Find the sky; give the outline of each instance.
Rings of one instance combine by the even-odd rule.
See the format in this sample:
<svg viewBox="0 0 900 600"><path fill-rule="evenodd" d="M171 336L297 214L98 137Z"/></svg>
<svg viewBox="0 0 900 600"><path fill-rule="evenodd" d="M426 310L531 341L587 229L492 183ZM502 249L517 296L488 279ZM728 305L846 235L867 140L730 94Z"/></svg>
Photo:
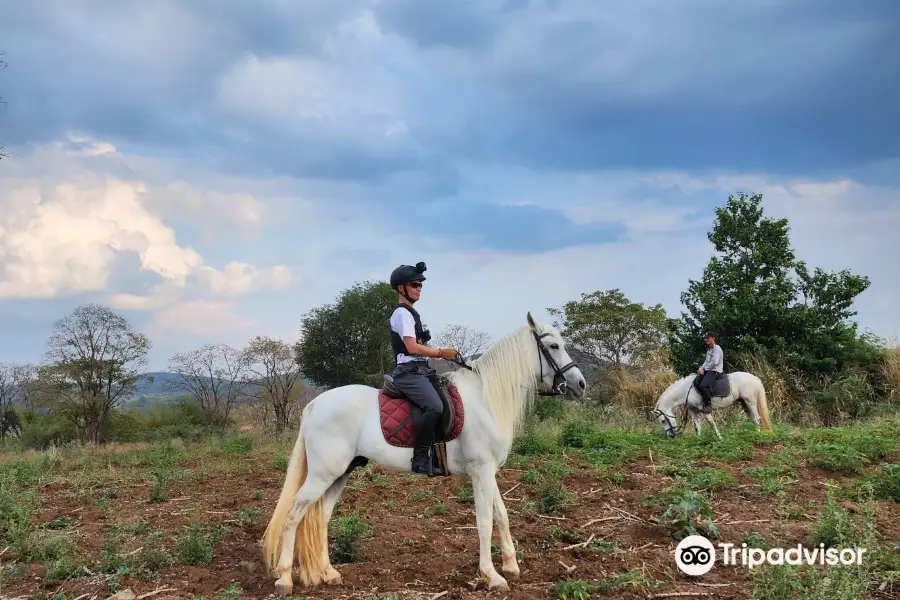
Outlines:
<svg viewBox="0 0 900 600"><path fill-rule="evenodd" d="M303 315L361 280L386 280L394 266L426 261L428 281L418 308L433 333L452 323L488 332L494 340L524 324L527 312L549 323L548 309L599 289L619 288L634 301L662 304L672 318L682 311L679 295L702 271L714 250L705 235L730 193L762 193L767 216L788 218L797 258L829 270L849 269L873 280L854 306L860 326L889 339L900 336L900 86L900 4L892 0L808 0L747 2L636 0L347 0L342 2L121 0L49 0L4 4L0 18L0 50L8 66L0 71L0 142L11 155L0 162L0 362L40 362L54 322L87 301L110 305L151 338L150 370L164 370L172 354L212 343L242 345L258 334L295 342Z"/></svg>

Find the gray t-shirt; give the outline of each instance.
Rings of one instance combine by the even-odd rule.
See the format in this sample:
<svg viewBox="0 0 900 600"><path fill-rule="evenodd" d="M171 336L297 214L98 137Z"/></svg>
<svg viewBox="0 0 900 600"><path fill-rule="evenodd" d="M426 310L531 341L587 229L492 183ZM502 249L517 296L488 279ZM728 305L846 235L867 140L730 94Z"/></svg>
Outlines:
<svg viewBox="0 0 900 600"><path fill-rule="evenodd" d="M706 358L701 367L705 371L715 371L721 373L724 371L723 364L723 354L722 350L718 344L715 344L707 350Z"/></svg>

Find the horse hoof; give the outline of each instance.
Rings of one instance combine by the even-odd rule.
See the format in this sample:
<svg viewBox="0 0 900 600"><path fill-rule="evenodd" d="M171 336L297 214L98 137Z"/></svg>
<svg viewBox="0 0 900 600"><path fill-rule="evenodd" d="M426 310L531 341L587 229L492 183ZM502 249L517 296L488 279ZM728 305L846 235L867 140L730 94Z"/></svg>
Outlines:
<svg viewBox="0 0 900 600"><path fill-rule="evenodd" d="M509 586L507 581L501 576L497 575L497 577L489 579L488 586L489 590L505 591L509 591Z"/></svg>
<svg viewBox="0 0 900 600"><path fill-rule="evenodd" d="M334 568L330 568L326 575L325 580L326 585L333 585L337 586L342 585L342 577L340 573Z"/></svg>
<svg viewBox="0 0 900 600"><path fill-rule="evenodd" d="M520 578L520 570L517 566L510 568L502 568L502 572L504 576L508 579L517 580Z"/></svg>
<svg viewBox="0 0 900 600"><path fill-rule="evenodd" d="M509 591L509 587L508 583L505 579L501 578L500 579L489 584L489 590L494 591L502 591L504 592Z"/></svg>
<svg viewBox="0 0 900 600"><path fill-rule="evenodd" d="M292 584L281 582L280 581L275 583L276 596L283 597L292 595Z"/></svg>

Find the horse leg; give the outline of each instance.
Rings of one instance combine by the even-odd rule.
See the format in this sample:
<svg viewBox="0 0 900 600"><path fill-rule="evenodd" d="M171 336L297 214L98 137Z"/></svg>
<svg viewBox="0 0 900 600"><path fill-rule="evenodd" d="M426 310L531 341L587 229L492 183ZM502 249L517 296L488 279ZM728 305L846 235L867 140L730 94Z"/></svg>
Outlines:
<svg viewBox="0 0 900 600"><path fill-rule="evenodd" d="M718 439L722 440L723 438L719 431L715 422L711 415L712 414L704 414L705 419L710 422L718 438Z"/></svg>
<svg viewBox="0 0 900 600"><path fill-rule="evenodd" d="M348 473L336 480L328 489L324 496L324 520L326 524L330 521L336 504L346 485L351 475ZM325 566L325 570L324 579L326 584L339 585L343 582L340 574L332 565L330 561L327 536L322 538L322 561Z"/></svg>
<svg viewBox="0 0 900 600"><path fill-rule="evenodd" d="M755 404L746 400L742 400L742 406L744 411L748 418L755 426L760 427L761 425L761 420Z"/></svg>
<svg viewBox="0 0 900 600"><path fill-rule="evenodd" d="M479 538L479 569L481 577L487 581L490 590L508 591L509 587L507 582L496 570L492 562L491 549L491 541L493 530L493 513L494 495L497 488L494 472L489 466L485 465L478 468L469 473L473 484L474 497L476 508L476 522Z"/></svg>
<svg viewBox="0 0 900 600"><path fill-rule="evenodd" d="M499 530L500 542L502 561L502 571L508 578L517 579L521 573L516 558L516 553L509 527L509 523L507 511L499 488L496 484L494 487L494 518Z"/></svg>
<svg viewBox="0 0 900 600"><path fill-rule="evenodd" d="M701 435L701 419L700 415L697 411L691 410L690 415L697 437Z"/></svg>
<svg viewBox="0 0 900 600"><path fill-rule="evenodd" d="M276 571L281 574L275 585L277 594L283 596L291 594L293 586L292 575L293 562L297 529L303 519L308 516L317 520L320 515L314 515L308 512L325 494L332 482L316 478L308 478L294 496L292 504L284 523L281 552ZM322 574L307 574L310 581L305 583L317 584ZM311 550L305 547L297 548L297 553Z"/></svg>

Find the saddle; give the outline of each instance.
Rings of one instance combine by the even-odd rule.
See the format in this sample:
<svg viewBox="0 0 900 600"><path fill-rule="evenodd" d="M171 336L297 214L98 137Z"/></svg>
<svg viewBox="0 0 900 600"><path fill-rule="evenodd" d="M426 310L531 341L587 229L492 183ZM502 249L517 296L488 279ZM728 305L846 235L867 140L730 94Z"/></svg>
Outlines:
<svg viewBox="0 0 900 600"><path fill-rule="evenodd" d="M711 397L725 397L729 396L731 392L729 379L727 373L717 373L717 376L711 390ZM697 386L702 378L700 375L696 375L694 381L694 387Z"/></svg>
<svg viewBox="0 0 900 600"><path fill-rule="evenodd" d="M456 402L452 401L449 380L443 376L435 374L427 378L437 392L443 405L443 410L435 435L435 442L442 441L448 441L456 437L453 430L456 423ZM422 411L418 406L411 402L401 390L394 385L392 376L384 374L384 383L381 389L382 394L388 398L404 401L405 406L410 414L397 425L390 433L394 435L410 423L420 423Z"/></svg>

